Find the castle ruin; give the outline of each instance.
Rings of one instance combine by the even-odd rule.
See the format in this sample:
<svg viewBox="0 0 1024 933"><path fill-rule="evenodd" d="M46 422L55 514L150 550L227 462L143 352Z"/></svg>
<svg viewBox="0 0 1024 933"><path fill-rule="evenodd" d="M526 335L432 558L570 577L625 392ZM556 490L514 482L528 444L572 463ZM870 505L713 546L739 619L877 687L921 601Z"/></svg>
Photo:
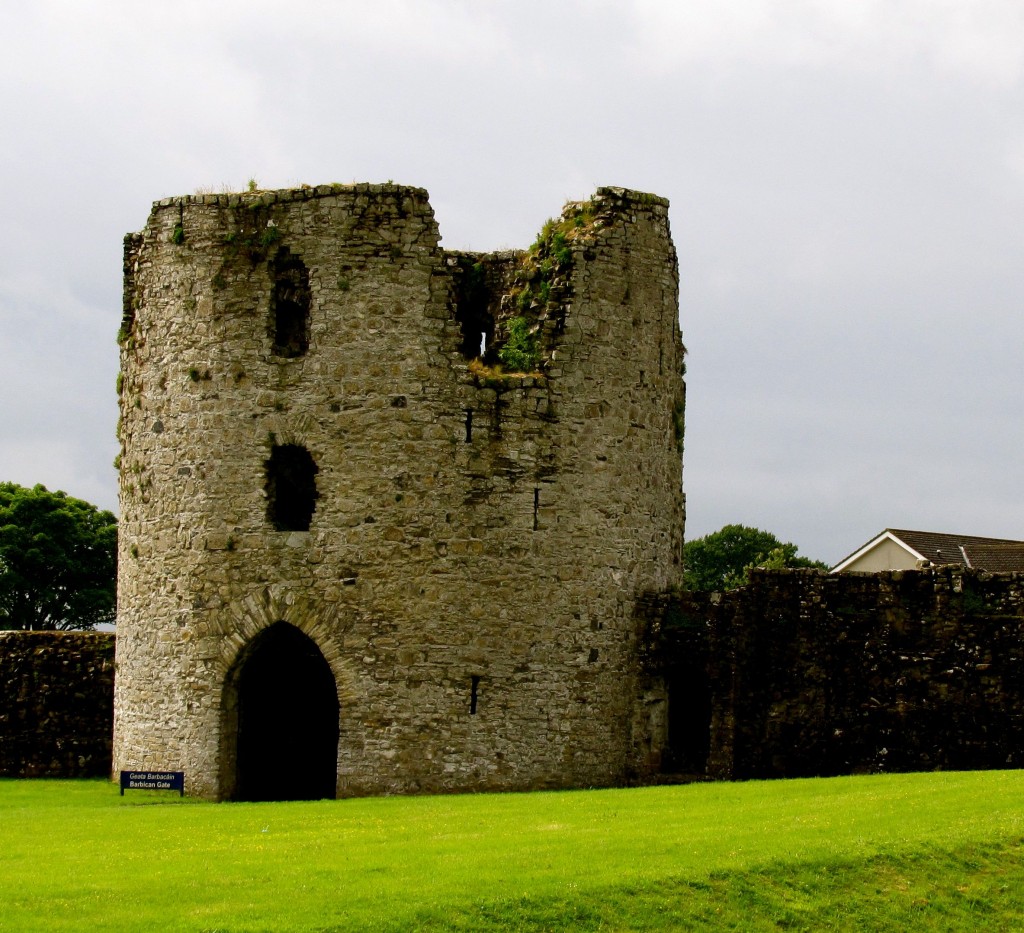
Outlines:
<svg viewBox="0 0 1024 933"><path fill-rule="evenodd" d="M291 799L373 794L601 786L641 779L657 771L666 731L665 689L643 674L637 599L681 584L683 379L676 262L665 199L618 188L601 188L589 201L569 203L529 250L482 254L443 250L425 190L388 183L172 198L155 203L144 232L126 237L120 391L120 522L114 769L185 770L188 793L214 799Z"/></svg>

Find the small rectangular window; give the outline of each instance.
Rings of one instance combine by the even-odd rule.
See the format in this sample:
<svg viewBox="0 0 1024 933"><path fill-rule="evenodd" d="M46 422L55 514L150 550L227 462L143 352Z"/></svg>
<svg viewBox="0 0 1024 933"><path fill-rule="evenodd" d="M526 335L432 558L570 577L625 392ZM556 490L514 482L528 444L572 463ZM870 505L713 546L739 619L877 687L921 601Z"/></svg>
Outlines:
<svg viewBox="0 0 1024 933"><path fill-rule="evenodd" d="M317 467L312 457L304 447L292 444L280 445L272 446L270 458L266 462L266 490L268 506L268 519L278 531L309 531L318 496L316 484Z"/></svg>

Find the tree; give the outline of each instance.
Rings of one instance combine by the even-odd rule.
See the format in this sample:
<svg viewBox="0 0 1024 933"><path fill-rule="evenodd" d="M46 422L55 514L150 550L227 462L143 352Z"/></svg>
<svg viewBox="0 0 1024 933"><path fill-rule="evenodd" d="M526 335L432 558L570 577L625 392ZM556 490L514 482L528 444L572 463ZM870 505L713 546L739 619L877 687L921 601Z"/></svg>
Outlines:
<svg viewBox="0 0 1024 933"><path fill-rule="evenodd" d="M828 569L826 564L797 555L797 546L781 542L770 532L737 524L733 524L684 545L684 579L686 587L691 590L730 590L749 582L749 571L756 566L774 569L790 567L808 567Z"/></svg>
<svg viewBox="0 0 1024 933"><path fill-rule="evenodd" d="M115 615L117 526L115 515L59 491L52 493L40 484L30 489L13 483L0 483L0 628L28 630L90 629L98 624L113 621Z"/></svg>

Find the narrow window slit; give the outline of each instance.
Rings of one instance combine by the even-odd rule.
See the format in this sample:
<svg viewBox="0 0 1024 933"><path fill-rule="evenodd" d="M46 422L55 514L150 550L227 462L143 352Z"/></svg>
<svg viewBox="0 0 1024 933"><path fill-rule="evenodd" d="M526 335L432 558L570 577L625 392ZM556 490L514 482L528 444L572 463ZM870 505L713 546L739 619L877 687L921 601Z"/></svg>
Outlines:
<svg viewBox="0 0 1024 933"><path fill-rule="evenodd" d="M291 254L287 247L282 247L269 265L272 282L271 303L271 334L273 341L273 352L280 357L293 358L302 356L308 351L309 342L311 294L308 269L300 258Z"/></svg>
<svg viewBox="0 0 1024 933"><path fill-rule="evenodd" d="M476 675L471 675L470 715L476 715L477 711L478 697L478 689L480 681L480 676Z"/></svg>
<svg viewBox="0 0 1024 933"><path fill-rule="evenodd" d="M471 443L472 439L472 433L473 411L470 407L464 411L466 415L465 422L465 439L466 443Z"/></svg>
<svg viewBox="0 0 1024 933"><path fill-rule="evenodd" d="M533 514L533 529L534 531L538 530L539 524L539 499L540 489L535 487L534 491Z"/></svg>

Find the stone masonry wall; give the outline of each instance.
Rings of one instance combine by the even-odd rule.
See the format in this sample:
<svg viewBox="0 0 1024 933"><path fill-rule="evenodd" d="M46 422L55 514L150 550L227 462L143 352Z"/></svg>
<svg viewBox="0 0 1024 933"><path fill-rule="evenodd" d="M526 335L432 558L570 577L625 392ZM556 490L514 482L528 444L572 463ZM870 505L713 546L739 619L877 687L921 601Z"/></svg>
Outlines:
<svg viewBox="0 0 1024 933"><path fill-rule="evenodd" d="M663 691L641 678L634 600L641 592L680 584L683 505L681 487L682 349L678 320L676 259L663 198L603 188L588 203L567 206L554 259L445 252L424 190L394 185L359 185L167 199L155 204L144 232L126 237L121 410L121 504L115 744L115 768L184 769L189 793L222 798L232 794L238 671L254 638L277 620L296 626L313 640L331 667L340 704L337 790L339 795L606 785L641 777L657 767L663 738ZM278 531L268 521L267 460L276 444L305 448L316 464L316 507L308 530ZM510 376L471 362L466 351L488 313L496 332L484 362L493 363L504 321L518 312L529 320L541 355L535 372ZM274 304L286 293L309 306L306 349L281 348L271 326ZM532 282L532 294L513 293L519 280Z"/></svg>
<svg viewBox="0 0 1024 933"><path fill-rule="evenodd" d="M58 632L0 632L0 777L49 777L70 778L103 776L110 772L113 722L114 636L110 634Z"/></svg>
<svg viewBox="0 0 1024 933"><path fill-rule="evenodd" d="M816 571L757 571L749 586L724 594L693 594L654 600L649 609L657 664L670 686L670 721L687 721L697 704L676 704L677 696L687 696L677 673L700 677L686 666L694 655L706 650L710 712L695 711L707 729L708 775L733 779L829 775L863 772L1024 767L1024 574L991 575L948 567L925 571L897 571L868 575L829 575ZM673 750L685 759L686 748Z"/></svg>

